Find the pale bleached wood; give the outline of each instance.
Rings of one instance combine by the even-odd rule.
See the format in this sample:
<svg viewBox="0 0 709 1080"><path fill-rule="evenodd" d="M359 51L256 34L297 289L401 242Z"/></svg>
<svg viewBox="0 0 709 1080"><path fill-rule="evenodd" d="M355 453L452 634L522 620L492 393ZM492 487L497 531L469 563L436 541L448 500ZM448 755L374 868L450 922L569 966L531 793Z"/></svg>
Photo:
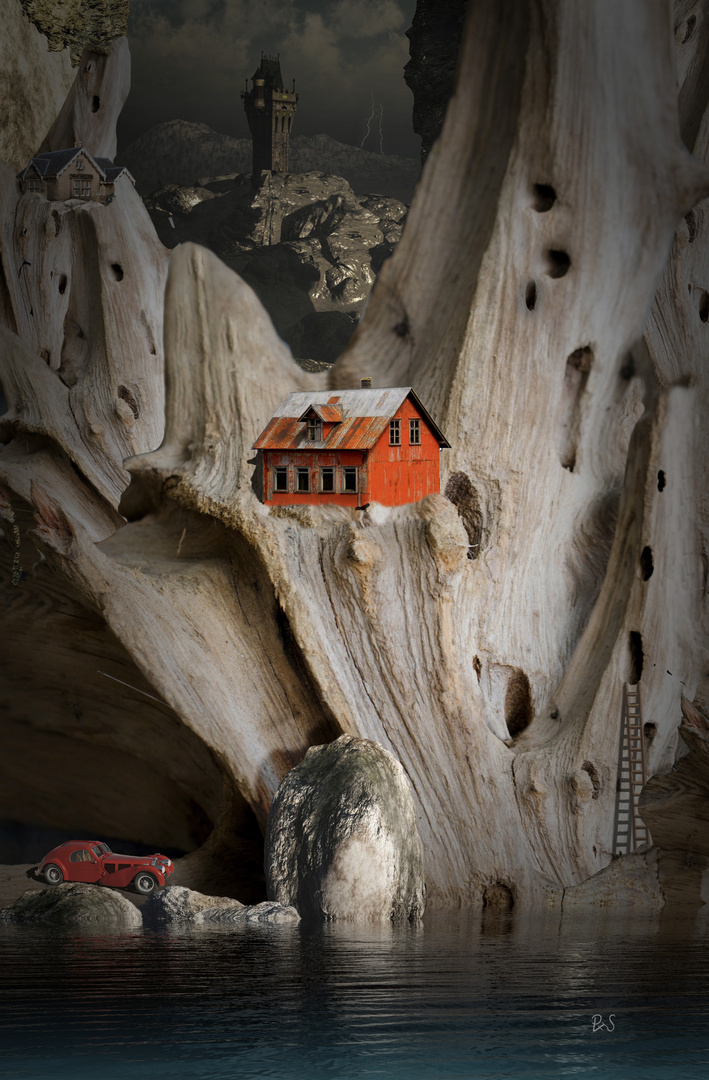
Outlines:
<svg viewBox="0 0 709 1080"><path fill-rule="evenodd" d="M444 470L467 474L476 492L481 531L474 551L455 507L441 495L401 509L266 511L251 489L251 441L287 391L318 384L295 367L252 292L211 254L187 244L172 254L165 301L166 427L159 447L159 394L148 400L149 430L126 464L133 480L120 505L132 521L97 544L82 485L70 478L68 460L53 465L10 442L3 479L13 498L30 501L39 518L36 538L53 572L97 612L155 693L215 758L262 825L278 782L309 746L346 733L379 741L401 761L412 783L433 904L490 902L502 891L517 903L541 901L548 883L567 886L587 878L609 861L622 682L631 676L629 632L643 636L643 707L656 725L650 769L666 768L674 752L680 686L692 695L700 676L696 531L690 496L705 442L692 442L699 398L693 386L658 387L640 336L678 219L708 189L707 173L680 145L669 6L659 0L576 6L556 3L487 5L473 1L455 94L441 138L429 158L401 244L380 275L358 333L332 375L337 386L369 373L376 384L414 383L454 444ZM132 362L136 380L153 360L130 355L122 342L142 304L152 327L160 317L159 303L105 288L94 294L94 317L117 332L90 336L75 435L61 443L50 423L26 422L39 451L59 444L85 474L85 422L97 397L116 492L127 413L114 407L112 376ZM161 281L162 257L128 201L116 201L114 240L134 252L153 288ZM22 294L6 283L6 322L32 351L41 348ZM104 268L104 218L95 210L75 215L86 258ZM529 687L529 725L515 741L508 736L510 694ZM192 859L195 885L219 861L225 826ZM642 548L653 548L653 576L643 577ZM553 186L557 198L548 208L537 185ZM46 327L57 334L61 310L55 305ZM11 360L16 399L26 392ZM75 303L92 287L86 274Z"/></svg>

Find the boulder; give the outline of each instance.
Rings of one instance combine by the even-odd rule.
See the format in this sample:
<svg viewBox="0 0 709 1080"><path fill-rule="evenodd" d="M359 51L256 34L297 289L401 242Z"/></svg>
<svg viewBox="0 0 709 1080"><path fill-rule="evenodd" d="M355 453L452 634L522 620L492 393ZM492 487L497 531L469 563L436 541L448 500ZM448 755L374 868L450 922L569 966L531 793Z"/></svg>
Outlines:
<svg viewBox="0 0 709 1080"><path fill-rule="evenodd" d="M159 925L194 921L195 917L206 909L217 907L223 909L230 908L242 910L245 906L233 898L212 896L179 885L177 886L168 886L156 892L147 900L142 909L143 919L146 925Z"/></svg>
<svg viewBox="0 0 709 1080"><path fill-rule="evenodd" d="M300 916L293 906L285 906L275 902L266 901L255 905L235 908L230 906L205 908L194 919L195 923L202 925L229 924L292 925L300 922Z"/></svg>
<svg viewBox="0 0 709 1080"><path fill-rule="evenodd" d="M56 887L39 892L32 890L24 892L10 907L0 910L0 917L3 921L40 923L71 928L132 929L142 926L142 918L139 910L124 893L108 888L89 884L66 882Z"/></svg>
<svg viewBox="0 0 709 1080"><path fill-rule="evenodd" d="M263 902L249 906L231 898L206 895L181 886L168 886L149 898L142 910L144 924L151 926L163 926L177 924L213 925L222 924L292 924L301 921L296 909L271 902Z"/></svg>
<svg viewBox="0 0 709 1080"><path fill-rule="evenodd" d="M310 748L303 761L286 775L271 805L265 839L265 864L269 897L284 905L293 905L303 917L360 922L421 919L425 906L423 854L409 782L400 763L376 742L344 735L331 744Z"/></svg>

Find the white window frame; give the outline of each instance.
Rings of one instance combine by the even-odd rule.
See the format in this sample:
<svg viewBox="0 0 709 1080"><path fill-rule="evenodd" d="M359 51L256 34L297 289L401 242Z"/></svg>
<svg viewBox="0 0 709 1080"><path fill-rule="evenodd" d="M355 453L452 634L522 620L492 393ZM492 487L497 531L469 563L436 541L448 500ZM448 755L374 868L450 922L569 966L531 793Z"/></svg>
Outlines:
<svg viewBox="0 0 709 1080"><path fill-rule="evenodd" d="M409 420L409 444L415 446L421 446L421 421L417 418L413 418Z"/></svg>
<svg viewBox="0 0 709 1080"><path fill-rule="evenodd" d="M79 179L72 179L72 189L73 193L72 197L76 198L80 198L81 182Z"/></svg>
<svg viewBox="0 0 709 1080"><path fill-rule="evenodd" d="M87 179L80 179L81 193L81 198L91 198L91 178Z"/></svg>

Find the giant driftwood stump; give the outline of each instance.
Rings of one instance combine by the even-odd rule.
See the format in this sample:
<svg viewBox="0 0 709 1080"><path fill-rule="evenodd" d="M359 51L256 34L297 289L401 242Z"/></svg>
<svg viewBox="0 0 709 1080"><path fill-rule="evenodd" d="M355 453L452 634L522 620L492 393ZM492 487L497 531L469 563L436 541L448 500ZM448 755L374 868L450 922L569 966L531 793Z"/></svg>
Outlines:
<svg viewBox="0 0 709 1080"><path fill-rule="evenodd" d="M345 734L377 741L401 761L413 788L431 904L475 903L501 894L518 902L540 900L545 884L574 886L610 863L622 684L641 681L645 716L655 726L648 759L649 774L667 772L675 757L681 698L702 694L707 534L706 437L709 276L706 209L709 118L704 70L709 33L706 3L678 0L674 23L666 0L626 0L588 5L473 0L446 124L428 159L400 245L379 276L358 333L329 376L331 385L414 385L454 446L443 461L445 496L393 510L267 512L252 491L252 442L287 392L324 384L299 370L251 290L209 251L183 244L168 258L128 181L110 206L50 203L18 192L12 169L2 171L2 386L7 400L0 465L5 642L0 695L4 738L0 815L193 848L176 872L175 883L247 899L258 894L261 839L271 799L285 773L313 746ZM127 48L120 40L99 54L85 52L74 89L44 148L78 138L99 153L110 145L126 80ZM106 102L105 112L90 111L87 93Z"/></svg>

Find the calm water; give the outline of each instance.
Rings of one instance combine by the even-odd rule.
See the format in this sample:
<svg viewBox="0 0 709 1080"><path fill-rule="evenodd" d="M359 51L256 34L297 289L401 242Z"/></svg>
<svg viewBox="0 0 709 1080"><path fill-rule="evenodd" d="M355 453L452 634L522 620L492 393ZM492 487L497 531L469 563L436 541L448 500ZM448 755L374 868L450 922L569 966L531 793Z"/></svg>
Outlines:
<svg viewBox="0 0 709 1080"><path fill-rule="evenodd" d="M212 929L179 933L137 932L106 937L41 931L24 927L0 929L0 1075L15 1080L147 1077L309 1080L344 1078L533 1078L578 1077L659 1080L709 1077L709 967L704 934L691 925L670 931L635 918L622 927L587 921L563 922L550 918L511 927L504 922L484 927L469 915L428 916L422 929L359 930L288 928L233 930Z"/></svg>

